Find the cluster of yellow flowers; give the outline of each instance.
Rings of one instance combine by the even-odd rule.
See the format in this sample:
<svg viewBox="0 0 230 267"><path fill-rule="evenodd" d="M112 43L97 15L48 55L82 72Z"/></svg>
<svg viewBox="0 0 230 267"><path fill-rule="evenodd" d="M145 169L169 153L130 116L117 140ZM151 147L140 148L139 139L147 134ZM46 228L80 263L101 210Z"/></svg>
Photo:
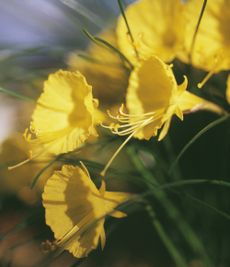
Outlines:
<svg viewBox="0 0 230 267"><path fill-rule="evenodd" d="M50 75L44 86L44 90L37 102L29 129L25 133L25 139L40 149L32 152L32 159L46 153L57 155L70 152L83 147L86 142L93 141L99 138L98 127L108 128L112 133L119 136L127 136L125 141L110 160L102 172L102 181L100 189L95 186L86 167L81 162L81 166L64 165L60 171L55 171L45 185L42 197L46 213L46 222L53 230L56 240L54 244L59 248L68 250L75 256L80 258L87 256L89 252L97 247L100 239L103 248L105 244L104 220L106 215L120 218L126 215L115 208L132 198L132 194L127 193L106 191L105 176L107 170L118 153L131 138L135 138L148 140L152 137L158 136L158 140L162 140L167 134L174 114L182 121L184 113L192 112L203 109L221 114L225 112L218 106L186 90L190 81L185 75L182 84L178 84L174 75L172 61L176 59L191 66L209 72L200 86L204 84L211 75L230 68L230 0L209 0L206 7L200 25L199 20L203 3L199 0L190 0L185 3L179 0L140 0L129 5L124 14L118 18L116 26L101 33L100 38L94 38L95 43L90 46L87 52L87 58L71 54L68 60L71 70L66 71L60 70ZM230 104L230 75L228 81L227 99Z"/></svg>

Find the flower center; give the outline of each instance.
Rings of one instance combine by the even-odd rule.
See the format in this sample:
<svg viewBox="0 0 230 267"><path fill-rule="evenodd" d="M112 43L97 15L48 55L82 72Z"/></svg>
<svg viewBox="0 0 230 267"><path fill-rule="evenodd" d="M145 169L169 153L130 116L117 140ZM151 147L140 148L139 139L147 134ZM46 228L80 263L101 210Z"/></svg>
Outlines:
<svg viewBox="0 0 230 267"><path fill-rule="evenodd" d="M164 113L164 109L160 109L153 112L146 113L140 114L131 114L125 113L123 109L124 108L123 104L119 109L118 114L117 116L114 116L108 112L109 116L113 119L118 121L120 123L114 123L108 126L102 125L105 128L107 128L111 130L111 132L115 134L120 136L124 136L128 135L128 136L125 140L118 148L108 162L101 173L102 176L104 177L108 169L112 163L113 161L124 147L129 141L132 137L145 127L153 122L158 120L162 117Z"/></svg>
<svg viewBox="0 0 230 267"><path fill-rule="evenodd" d="M112 123L112 124L108 126L104 126L105 128L109 128L113 134L119 135L120 136L124 136L136 133L142 129L146 126L162 117L163 111L163 109L160 109L153 112L151 112L140 114L129 114L123 111L124 107L123 104L119 109L118 114L115 116L108 112L110 118L114 119L115 120L119 122L117 123Z"/></svg>

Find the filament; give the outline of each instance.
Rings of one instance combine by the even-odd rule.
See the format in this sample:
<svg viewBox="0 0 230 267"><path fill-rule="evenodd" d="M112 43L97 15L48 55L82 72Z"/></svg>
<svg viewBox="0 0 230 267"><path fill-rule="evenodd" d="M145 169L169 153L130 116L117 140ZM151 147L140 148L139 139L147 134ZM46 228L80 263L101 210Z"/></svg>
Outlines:
<svg viewBox="0 0 230 267"><path fill-rule="evenodd" d="M118 148L108 162L104 168L101 173L101 176L104 177L108 169L111 165L114 160L120 152L133 136L140 130L147 125L153 121L153 117L150 117L150 118L146 120L142 123L133 131L130 130L130 135L125 139L125 140ZM129 132L128 132L124 135L127 135Z"/></svg>
<svg viewBox="0 0 230 267"><path fill-rule="evenodd" d="M204 77L204 79L199 83L197 84L199 85L197 85L200 90L206 83L215 73L215 69L211 71Z"/></svg>
<svg viewBox="0 0 230 267"><path fill-rule="evenodd" d="M8 170L12 170L21 166L22 166L27 163L31 161L33 158L30 158L29 156L29 158L12 166L10 166L9 165Z"/></svg>

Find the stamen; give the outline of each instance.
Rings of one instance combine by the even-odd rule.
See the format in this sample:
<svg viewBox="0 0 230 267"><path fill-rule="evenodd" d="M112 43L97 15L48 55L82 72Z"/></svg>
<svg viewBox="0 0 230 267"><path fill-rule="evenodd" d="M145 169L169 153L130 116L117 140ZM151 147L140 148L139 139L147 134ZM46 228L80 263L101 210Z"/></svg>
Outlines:
<svg viewBox="0 0 230 267"><path fill-rule="evenodd" d="M223 54L221 50L219 53L215 55L214 60L213 68L204 78L201 82L197 85L200 90L205 84L216 72L219 66L219 63L220 65L223 58Z"/></svg>
<svg viewBox="0 0 230 267"><path fill-rule="evenodd" d="M128 135L128 136L125 140L115 152L104 168L101 173L101 176L104 177L108 169L114 160L123 148L134 135L143 128L147 125L159 119L164 111L164 109L159 109L155 111L146 113L138 114L129 114L124 112L124 105L122 104L118 111L118 115L116 116L112 115L109 110L107 111L109 116L113 119L117 120L119 122L123 123L122 125L113 123L108 126L104 125L101 125L105 128L110 129L112 133L120 136L124 136Z"/></svg>
<svg viewBox="0 0 230 267"><path fill-rule="evenodd" d="M60 247L64 247L63 248L67 246L71 243L73 239L76 240L78 239L80 235L86 231L87 231L90 222L92 218L92 214L90 211L78 224L73 226L62 238L57 241L57 245Z"/></svg>
<svg viewBox="0 0 230 267"><path fill-rule="evenodd" d="M141 124L140 123L145 121L147 119L142 119L144 120L139 120L134 122L121 125L119 125L119 128L126 128L130 126L133 126Z"/></svg>
<svg viewBox="0 0 230 267"><path fill-rule="evenodd" d="M67 246L65 245L71 240L73 236L76 238L80 235L80 230L79 232L80 228L76 225L75 226L74 225L72 229L71 227L71 230L64 235L61 239L57 241L57 245L61 247Z"/></svg>
<svg viewBox="0 0 230 267"><path fill-rule="evenodd" d="M130 125L126 125L125 126L130 128L125 129L120 131L119 129L123 126L125 125L121 125L118 129L116 129L112 130L113 133L121 136L127 135L133 132L134 130L140 126L140 123L147 121L146 120L142 121L138 122L139 123L131 127L128 126Z"/></svg>
<svg viewBox="0 0 230 267"><path fill-rule="evenodd" d="M115 152L104 168L101 173L101 176L104 177L108 169L114 160L120 152L133 136L140 130L147 125L152 122L153 118L154 117L150 117L150 118L146 120L137 127L136 128L135 130L131 132L131 133L120 146Z"/></svg>
<svg viewBox="0 0 230 267"><path fill-rule="evenodd" d="M197 84L199 85L197 85L200 90L206 83L215 73L215 69L211 71L204 77L204 79L199 83Z"/></svg>
<svg viewBox="0 0 230 267"><path fill-rule="evenodd" d="M133 136L136 132L135 130L133 133L128 136L128 137L121 145L116 151L106 165L101 173L101 176L104 177L108 169L114 160L123 148Z"/></svg>
<svg viewBox="0 0 230 267"><path fill-rule="evenodd" d="M29 157L29 158L12 166L10 166L9 165L8 170L12 170L21 166L31 161L33 159Z"/></svg>
<svg viewBox="0 0 230 267"><path fill-rule="evenodd" d="M23 165L28 163L33 160L37 158L47 151L47 149L53 146L53 144L49 144L51 145L46 147L48 148L44 149L41 149L40 151L33 155L33 151L31 150L28 151L28 158L12 166L10 166L9 165L8 170L12 170L19 167L23 166ZM31 139L31 134L27 131L29 131L27 128L24 134L24 137L27 141L32 143L35 144L33 143L38 143L38 140L34 139L36 140Z"/></svg>
<svg viewBox="0 0 230 267"><path fill-rule="evenodd" d="M154 112L143 113L137 114L133 114L125 113L123 110L123 103L122 106L119 108L118 113L116 116L112 115L110 111L111 110L107 110L107 113L109 117L120 122L129 122L131 117L132 118L134 119L136 118L140 119L141 116L143 118L151 116L157 113L156 111Z"/></svg>
<svg viewBox="0 0 230 267"><path fill-rule="evenodd" d="M12 170L19 167L24 166L22 165L26 164L31 161L40 156L45 152L44 150L40 151L41 152L34 155L33 154L32 150L29 150L29 157L25 160L14 165L13 166L9 166L8 169L8 170Z"/></svg>

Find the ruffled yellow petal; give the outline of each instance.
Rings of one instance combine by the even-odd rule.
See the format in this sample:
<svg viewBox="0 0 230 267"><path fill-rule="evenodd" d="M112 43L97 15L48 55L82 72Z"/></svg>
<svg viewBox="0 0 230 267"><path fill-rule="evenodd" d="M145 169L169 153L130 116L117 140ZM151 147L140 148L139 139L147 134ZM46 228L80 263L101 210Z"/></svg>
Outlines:
<svg viewBox="0 0 230 267"><path fill-rule="evenodd" d="M85 228L82 233L79 237L79 240L74 242L74 243L70 241L76 240L76 236L74 236L70 239L69 244L67 248L75 257L80 258L88 256L88 255L92 250L96 249L100 240L104 242L103 245L105 245L105 243L106 239L102 240L103 237L105 232L104 227L104 219L102 219L98 222L95 222Z"/></svg>
<svg viewBox="0 0 230 267"><path fill-rule="evenodd" d="M110 214L112 217L121 218L126 216L126 214L120 211L114 209L118 206L123 203L124 203L130 199L133 195L129 193L117 192L112 192L106 191L104 196L105 200L105 205L106 213ZM112 213L110 212L113 211Z"/></svg>
<svg viewBox="0 0 230 267"><path fill-rule="evenodd" d="M103 228L101 232L100 238L101 242L101 246L102 250L104 249L106 241L106 237L104 227Z"/></svg>
<svg viewBox="0 0 230 267"><path fill-rule="evenodd" d="M185 91L178 97L177 102L178 108L183 112L187 112L194 111L200 108L201 108L202 104L204 104L205 100L187 91Z"/></svg>
<svg viewBox="0 0 230 267"><path fill-rule="evenodd" d="M105 47L100 46L92 43L88 49L85 54L93 59L91 60L83 59L77 55L82 52L77 51L70 54L68 58L68 64L72 70L78 70L86 76L88 81L92 84L93 88L94 96L99 99L101 107L107 108L122 102L125 96L125 92L127 87L129 73L127 71L124 67L124 65L119 56L114 52ZM117 42L116 35L113 28L109 28L101 33L99 37L105 40L117 48Z"/></svg>
<svg viewBox="0 0 230 267"><path fill-rule="evenodd" d="M26 136L30 139L32 133L32 139L34 139L38 142L44 145L47 151L56 154L65 153L74 150L80 146L91 136L96 136L96 132L94 126L96 124L95 113L95 106L92 94L92 89L90 85L88 85L84 77L81 73L64 71L61 70L51 75L44 85L44 91L38 100L37 105L33 114L30 130L32 132Z"/></svg>
<svg viewBox="0 0 230 267"><path fill-rule="evenodd" d="M228 70L230 67L230 27L229 29L230 21L230 1L226 0L208 0L206 7L196 38L192 55L191 56L192 64L197 67L207 71L212 71L217 72L223 70ZM186 14L187 18L186 29L186 37L184 40L184 50L179 56L180 59L189 64L189 55L191 52L191 46L193 37L200 13L202 7L203 1L197 0L190 0L186 5Z"/></svg>
<svg viewBox="0 0 230 267"><path fill-rule="evenodd" d="M129 5L126 11L126 15L134 40L134 44L131 43L130 36L127 35L127 30L123 17L119 18L117 27L118 43L121 50L134 64L137 60L135 51L133 48L134 45L141 59L145 59L152 55L156 55L160 57L165 61L170 61L175 57L183 42L185 21L184 14L184 5L182 1L178 0L139 0L134 3Z"/></svg>
<svg viewBox="0 0 230 267"><path fill-rule="evenodd" d="M90 178L84 170L78 167L63 165L62 170L54 173L49 179L44 189L43 198L43 203L46 213L46 223L50 226L54 233L56 239L60 242L60 246L68 250L77 257L82 257L87 256L88 252L97 247L101 231L103 226L100 221L90 225L90 223L104 215L104 211L103 202L100 197L99 191L93 183Z"/></svg>
<svg viewBox="0 0 230 267"><path fill-rule="evenodd" d="M90 178L87 170L82 164L82 168L66 165L64 165L61 171L56 171L48 180L42 196L43 200L43 204L45 208L46 222L51 228L57 241L56 242L57 246L70 252L76 257L81 258L87 256L89 252L97 247L101 239L102 247L105 245L104 218L107 214L112 215L113 209L122 202L126 200L130 196L129 194L108 192L105 191L105 183L102 182L101 193L96 187Z"/></svg>
<svg viewBox="0 0 230 267"><path fill-rule="evenodd" d="M113 133L122 136L128 135L129 136L112 157L112 160L124 145L133 137L147 140L154 136L156 136L160 130L158 140L162 140L168 132L173 115L176 115L179 119L183 120L183 113L203 109L218 113L223 113L223 110L216 105L201 98L187 91L188 83L186 76L184 76L184 81L182 84L178 85L172 70L172 66L165 63L155 55L145 60L140 62L131 74L129 84L126 101L127 107L129 113L124 112L123 107L120 108L117 116L110 115L113 119L118 121L118 123L111 124L109 127ZM105 169L109 168L107 165ZM110 164L111 160L107 163Z"/></svg>
<svg viewBox="0 0 230 267"><path fill-rule="evenodd" d="M159 135L158 140L159 141L161 141L167 134L168 133L171 122L171 117L170 115L169 119L166 120Z"/></svg>
<svg viewBox="0 0 230 267"><path fill-rule="evenodd" d="M161 127L163 123L162 118L167 109L170 104L171 99L177 89L177 84L174 76L170 66L167 65L161 60L157 57L152 57L147 60L142 62L132 73L130 79L127 96L127 105L130 115L140 115L139 119L145 119L144 114L152 113L148 117L153 117L152 122L141 129L137 132L134 136L141 139L148 139L153 136L157 134L157 130Z"/></svg>

